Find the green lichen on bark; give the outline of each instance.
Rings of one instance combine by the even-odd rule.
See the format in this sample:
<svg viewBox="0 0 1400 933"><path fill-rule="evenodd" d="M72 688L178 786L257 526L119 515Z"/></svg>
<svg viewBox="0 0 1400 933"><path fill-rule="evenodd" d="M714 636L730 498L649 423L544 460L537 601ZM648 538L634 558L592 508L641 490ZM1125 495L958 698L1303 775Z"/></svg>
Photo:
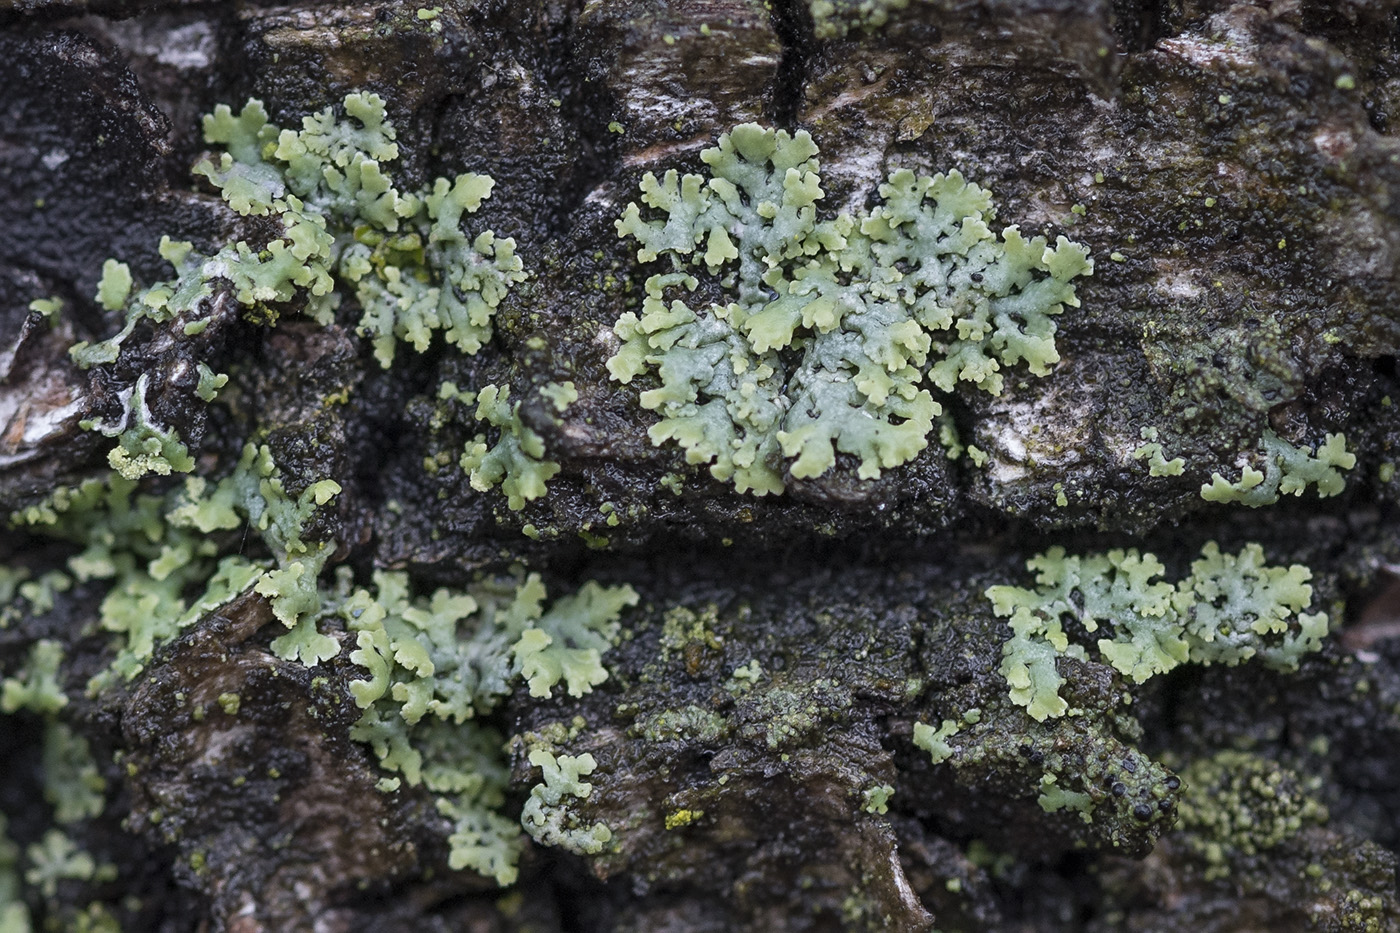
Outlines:
<svg viewBox="0 0 1400 933"><path fill-rule="evenodd" d="M1037 720L1065 715L1070 709L1058 692L1063 679L1055 667L1058 657L1087 658L1086 648L1076 640L1106 630L1095 643L1101 658L1137 684L1187 663L1234 665L1256 656L1274 669L1295 670L1303 654L1318 650L1328 630L1327 613L1303 613L1312 602L1311 572L1304 566L1267 567L1261 546L1251 543L1236 555L1222 554L1215 542L1208 542L1188 576L1174 586L1158 579L1166 569L1153 555L1132 550L1068 557L1060 547L1032 558L1026 565L1037 573L1035 590L997 585L986 590L997 615L1007 618L1013 635L1004 645L1001 671L1011 689L1011 698Z"/></svg>
<svg viewBox="0 0 1400 933"><path fill-rule="evenodd" d="M619 236L636 240L640 262L669 258L670 269L647 278L641 316L627 312L613 328L623 345L607 364L613 377L626 385L642 373L655 372L661 386L641 392L641 405L664 416L648 433L657 446L674 439L692 464L709 464L711 475L757 495L783 492L786 474L797 479L816 478L836 466L838 452L856 458L858 477L871 480L919 455L942 409L924 383L950 393L960 381L1000 395L1004 368L1022 362L1038 376L1057 360L1052 316L1078 304L1071 279L1093 273L1086 249L1062 237L1051 248L1041 236L1026 241L1014 225L996 235L988 225L994 214L989 193L952 172L929 177L898 169L879 188L881 201L868 212L819 220L816 207L824 195L812 136L746 124L720 136L717 146L701 152L710 176L648 173L640 183L648 215L633 201L616 225ZM722 290L707 307L686 298L700 286L700 273Z"/></svg>

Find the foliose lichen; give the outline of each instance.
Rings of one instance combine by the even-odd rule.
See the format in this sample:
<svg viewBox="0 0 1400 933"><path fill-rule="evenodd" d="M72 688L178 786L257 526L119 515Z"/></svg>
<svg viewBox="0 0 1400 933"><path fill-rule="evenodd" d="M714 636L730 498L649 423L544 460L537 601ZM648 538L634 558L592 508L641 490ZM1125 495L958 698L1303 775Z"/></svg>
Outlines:
<svg viewBox="0 0 1400 933"><path fill-rule="evenodd" d="M225 150L195 166L236 214L269 218L267 242L232 241L205 256L191 242L162 237L158 252L174 269L174 277L139 288L127 263L106 260L95 298L104 310L123 313L124 325L117 334L94 344L79 342L69 351L81 367L113 363L139 324L175 322L187 336L208 327L215 287L229 289L237 303L265 321L295 308L323 325L331 323L347 294L358 307L358 332L369 338L380 366L388 368L401 341L425 351L437 331L462 352L474 355L491 336L493 314L508 290L527 277L511 239L464 229L464 219L489 198L494 182L487 176L466 172L453 179L439 178L416 192L400 192L383 167L398 158L396 133L380 97L362 91L345 97L343 120L330 108L304 118L301 130L283 129L270 122L261 101L250 100L238 114L221 104L203 120L205 141ZM129 480L150 473L190 472L194 461L174 429L155 424L146 405L147 376L122 393L123 414L115 426L91 418L84 426L120 438L110 464ZM201 363L197 395L208 402L227 380Z"/></svg>
<svg viewBox="0 0 1400 933"><path fill-rule="evenodd" d="M332 479L312 483L293 499L286 491L268 447L249 444L229 474L215 483L196 475L161 495L142 493L136 481L118 474L56 491L47 501L11 516L11 524L31 532L76 543L83 549L68 560L68 570L77 581L112 581L100 609L101 628L118 635L113 662L89 686L94 690L136 676L159 647L207 613L251 588L270 599L274 613L290 630L272 643L278 655L311 663L338 654L338 642L315 630L314 617L320 601L317 578L331 552L323 543L304 541L302 528L314 512L341 491ZM269 558L246 557L248 532L268 551Z"/></svg>
<svg viewBox="0 0 1400 933"><path fill-rule="evenodd" d="M607 363L611 376L624 384L647 372L660 382L640 395L641 405L663 416L648 432L655 445L677 441L691 464L708 464L712 476L758 495L783 492L786 474L798 479L818 477L836 465L838 452L856 458L858 477L869 479L914 458L925 446L941 407L926 384L949 393L959 381L999 395L1003 368L1023 361L1031 373L1043 376L1056 361L1054 315L1078 304L1071 280L1093 271L1086 249L1061 237L1052 248L1042 236L1026 240L1015 225L993 234L991 195L955 172L928 177L897 169L879 188L880 202L867 212L819 220L820 182L817 147L809 135L743 124L701 153L710 175L646 174L641 183L644 209L631 202L616 225L620 236L636 240L640 262L668 258L670 267L647 278L640 316L628 311L613 328L623 345Z"/></svg>
<svg viewBox="0 0 1400 933"><path fill-rule="evenodd" d="M303 118L301 130L284 129L271 122L261 101L251 99L237 115L225 104L203 119L205 141L225 151L196 165L194 172L208 180L237 214L272 218L280 231L260 247L239 239L205 257L190 244L163 238L159 252L176 269L176 277L136 290L128 267L110 260L105 268L97 299L106 309L124 311L127 323L119 334L98 344L74 347L74 357L83 365L112 361L139 321L185 320L187 331L200 320L201 300L212 293L213 280L228 281L238 302L249 308L287 303L300 296L304 313L321 323L329 323L343 298L340 287L352 293L360 308L359 331L370 338L381 366L390 366L399 340L424 351L437 330L464 353L474 354L490 336L492 315L507 291L526 277L512 241L485 230L472 236L461 223L490 196L493 179L472 173L437 179L417 192L400 192L383 167L398 158L397 135L380 96L360 91L344 98L344 120L331 107Z"/></svg>
<svg viewBox="0 0 1400 933"><path fill-rule="evenodd" d="M534 840L544 845L559 847L577 854L588 855L600 853L612 838L611 830L603 823L581 824L569 810L567 798L587 799L592 792L592 784L579 779L596 770L596 762L591 754L554 756L548 750L536 748L529 753L529 763L541 769L542 783L535 785L521 815L521 824Z"/></svg>
<svg viewBox="0 0 1400 933"><path fill-rule="evenodd" d="M521 420L519 412L521 402L509 400L510 386L485 385L476 395L475 419L497 429L496 443L491 445L487 434L479 434L467 444L459 464L469 475L472 487L481 492L499 486L506 496L509 509L519 511L527 502L544 496L547 481L559 472L560 464L545 459L544 439ZM567 399L567 394L554 398ZM444 393L451 384L444 384Z"/></svg>
<svg viewBox="0 0 1400 933"><path fill-rule="evenodd" d="M546 591L539 577L485 581L464 591L438 590L430 597L411 597L406 575L379 572L371 589L355 588L343 573L332 610L357 637L351 660L370 673L368 679L352 681L349 688L363 713L351 736L370 745L382 768L398 776L380 782L383 790L422 785L435 794L439 811L453 823L449 864L456 869L470 868L503 884L514 882L520 846L520 824L502 812L509 778L499 733L474 721L495 709L522 679L535 697L548 697L561 682L571 696L582 696L608 677L600 658L616 636L620 611L638 601L630 587L603 587L591 582L545 609ZM537 836L544 844L556 844L542 828Z"/></svg>
<svg viewBox="0 0 1400 933"><path fill-rule="evenodd" d="M1326 612L1304 613L1312 602L1311 572L1303 565L1266 566L1262 547L1251 543L1235 555L1223 554L1214 542L1208 542L1186 578L1173 585L1159 579L1166 569L1154 555L1133 549L1071 557L1059 546L1032 558L1026 565L1037 574L1035 589L995 585L986 591L996 615L1008 618L1012 634L1003 647L1001 672L1009 684L1011 699L1038 720L1065 715L1070 709L1058 692L1063 681L1054 664L1059 656L1088 658L1086 647L1070 638L1102 634L1093 644L1102 660L1137 684L1186 663L1234 665L1256 657L1275 670L1295 670L1302 655L1319 649L1329 627Z"/></svg>
<svg viewBox="0 0 1400 933"><path fill-rule="evenodd" d="M28 933L32 929L29 910L21 895L20 860L20 847L6 836L7 820L4 814L0 812L0 929L6 933Z"/></svg>
<svg viewBox="0 0 1400 933"><path fill-rule="evenodd" d="M1213 474L1211 482L1201 487L1200 496L1210 502L1239 503L1252 507L1275 504L1281 495L1301 496L1309 485L1315 485L1319 499L1336 496L1345 490L1345 479L1341 471L1352 469L1356 463L1356 456L1347 450L1344 433L1329 434L1317 449L1295 446L1267 429L1260 438L1260 451L1243 454L1239 460L1241 479L1232 483L1218 473Z"/></svg>

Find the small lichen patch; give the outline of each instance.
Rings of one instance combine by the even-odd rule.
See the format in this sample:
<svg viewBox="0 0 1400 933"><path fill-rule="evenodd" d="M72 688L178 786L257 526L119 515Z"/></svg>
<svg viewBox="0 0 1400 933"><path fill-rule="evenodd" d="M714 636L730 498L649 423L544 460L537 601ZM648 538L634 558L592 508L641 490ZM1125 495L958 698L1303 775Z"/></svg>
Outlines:
<svg viewBox="0 0 1400 933"><path fill-rule="evenodd" d="M1010 687L1011 698L1037 720L1066 715L1069 707L1057 692L1063 681L1054 664L1059 656L1087 659L1086 648L1070 638L1101 633L1095 644L1101 659L1137 683L1186 663L1234 665L1256 656L1272 669L1295 670L1302 655L1319 649L1329 627L1327 614L1303 612L1312 602L1311 572L1304 566L1267 567L1261 546L1251 543L1236 555L1222 554L1214 542L1207 543L1188 576L1174 586L1159 579L1166 569L1153 555L1121 550L1070 557L1058 546L1029 560L1027 566L1036 573L1036 589L994 585L986 591L996 615L1008 618L1012 634L1003 647L1001 671Z"/></svg>
<svg viewBox="0 0 1400 933"><path fill-rule="evenodd" d="M1156 427L1146 427L1141 430L1140 436L1144 443L1133 451L1133 459L1138 460L1147 459L1150 475L1154 477L1163 476L1179 476L1184 472L1185 460L1181 457L1176 457L1169 460L1165 457L1162 446L1159 442L1159 433Z"/></svg>
<svg viewBox="0 0 1400 933"><path fill-rule="evenodd" d="M560 464L545 459L544 439L521 420L519 413L521 402L509 400L510 386L486 385L477 394L476 419L498 429L497 441L491 446L487 434L479 434L468 444L459 464L469 474L471 486L479 491L487 491L497 486L506 494L508 507L517 512L528 502L545 495L547 481L559 472Z"/></svg>
<svg viewBox="0 0 1400 933"><path fill-rule="evenodd" d="M521 824L534 840L544 845L556 846L581 855L588 855L600 853L612 838L611 830L601 822L584 826L570 810L566 798L586 799L592 791L592 784L579 780L596 770L596 762L591 754L555 756L546 750L536 748L529 753L529 762L542 770L543 782L534 786L521 816Z"/></svg>
<svg viewBox="0 0 1400 933"><path fill-rule="evenodd" d="M1254 456L1246 455L1241 458L1241 476L1233 483L1218 473L1213 474L1211 482L1201 487L1200 496L1210 502L1240 503L1252 508L1276 503L1281 495L1301 496L1308 486L1315 485L1320 499L1340 494L1345 488L1345 479L1341 471L1352 469L1356 463L1356 456L1347 450L1345 436L1340 433L1327 435L1323 444L1316 449L1294 446L1267 429L1260 440L1261 452Z"/></svg>
<svg viewBox="0 0 1400 933"><path fill-rule="evenodd" d="M147 474L166 476L174 472L187 473L194 469L194 459L173 429L161 427L152 421L145 396L150 378L143 373L133 387L120 393L125 412L117 425L107 425L92 421L83 421L80 426L118 439L117 446L110 451L108 459L111 467L127 480L136 480Z"/></svg>

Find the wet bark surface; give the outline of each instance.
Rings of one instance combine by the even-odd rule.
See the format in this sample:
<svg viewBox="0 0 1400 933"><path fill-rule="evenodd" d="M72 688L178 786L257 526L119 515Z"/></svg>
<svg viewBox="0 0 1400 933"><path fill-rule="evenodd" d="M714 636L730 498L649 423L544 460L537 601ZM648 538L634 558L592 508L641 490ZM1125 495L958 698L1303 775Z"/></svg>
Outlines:
<svg viewBox="0 0 1400 933"><path fill-rule="evenodd" d="M610 827L610 844L592 855L528 845L514 888L449 866L448 822L424 788L384 790L374 754L354 739L355 633L325 622L341 653L309 667L269 648L282 629L265 597L245 591L159 646L141 675L96 692L85 685L112 662L100 580L80 581L43 604L11 587L0 625L0 676L20 679L41 639L64 645L62 711L0 715L0 909L10 839L15 893L36 929L217 930L553 930L1380 931L1400 929L1400 478L1400 142L1400 19L1388 0L1237 2L593 0L410 5L0 0L0 513L22 512L61 488L107 474L111 440L81 423L116 419L140 377L155 421L176 428L203 477L224 476L248 441L266 444L290 494L332 477L342 490L306 527L349 580L403 570L422 593L527 568L562 595L590 579L639 591L593 692L533 697L522 683L491 715L512 770L503 810L515 818L541 777L531 750L593 756L592 793L570 804L574 821ZM1059 360L1043 378L1010 366L1000 396L961 387L940 396L954 434L986 457L952 456L936 436L914 460L865 480L853 456L772 496L746 495L647 435L657 416L608 373L617 319L637 307L651 270L613 227L646 172L696 171L719 135L746 121L808 132L819 147L825 211L863 210L891 170L957 171L993 192L998 223L1086 244L1096 265L1056 324ZM501 301L491 342L470 357L438 341L379 366L349 298L328 325L301 316L305 296L253 313L216 287L195 334L172 322L141 324L113 362L82 370L66 351L121 329L94 298L105 259L121 258L141 282L164 277L163 234L205 250L277 236L260 218L238 216L189 170L207 151L199 116L256 97L282 127L364 90L380 94L399 133L395 181L409 188L471 170L496 181L474 222L513 239L529 278ZM1305 564L1332 633L1296 670L1189 665L1139 684L1093 657L1058 659L1071 716L1037 721L1011 699L1000 666L1009 630L983 593L992 584L1031 584L1025 560L1056 545L1076 554L1132 547L1158 555L1175 581L1212 539L1230 553L1258 541L1274 565ZM456 458L481 429L469 406L440 396L442 383L508 385L557 471L544 495L513 510L499 489L476 489ZM1259 509L1201 498L1215 473L1232 480L1265 434L1302 448L1339 432L1356 458L1340 496L1290 495ZM88 741L104 782L102 809L63 830L100 868L46 885L30 852L55 826L43 747L55 717ZM72 558L74 546L21 523L0 532L0 561L37 579ZM938 764L913 743L914 724L961 721L954 755ZM1091 797L1091 812L1045 810L1046 774ZM196 390L196 364L230 375L230 389L211 405ZM1148 472L1144 428L1183 469ZM543 389L568 380L578 397L560 412ZM142 489L160 495L180 478L146 476ZM64 307L50 319L29 304L52 296Z"/></svg>

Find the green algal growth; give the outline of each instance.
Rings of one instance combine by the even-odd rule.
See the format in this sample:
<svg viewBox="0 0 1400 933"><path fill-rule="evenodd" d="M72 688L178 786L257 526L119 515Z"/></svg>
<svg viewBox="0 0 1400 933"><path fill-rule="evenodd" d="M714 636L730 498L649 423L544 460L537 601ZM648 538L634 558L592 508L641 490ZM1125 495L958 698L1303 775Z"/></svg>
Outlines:
<svg viewBox="0 0 1400 933"><path fill-rule="evenodd" d="M371 340L380 365L388 367L401 340L422 352L437 331L463 352L473 354L491 337L494 311L512 286L526 278L512 241L486 230L472 233L463 228L463 217L476 212L491 193L492 178L471 173L435 180L418 191L399 191L384 167L399 157L396 133L380 97L363 91L345 97L343 119L331 107L304 118L300 131L271 124L261 101L251 100L236 114L224 104L203 119L205 141L225 150L195 167L237 214L266 217L272 238L259 246L240 239L204 256L189 243L163 238L159 252L175 269L174 277L138 290L126 265L108 260L96 298L104 308L125 313L125 327L115 336L95 345L79 344L72 353L81 366L112 362L138 323L181 320L189 333L204 321L214 281L225 281L240 304L275 320L277 311L293 303L319 323L329 323L347 293L359 307L359 332Z"/></svg>
<svg viewBox="0 0 1400 933"><path fill-rule="evenodd" d="M868 33L887 24L890 13L907 9L911 0L809 0L808 7L812 18L814 35L819 39L845 38L850 31L857 29Z"/></svg>
<svg viewBox="0 0 1400 933"><path fill-rule="evenodd" d="M1201 487L1201 497L1210 502L1240 503L1250 507L1275 504L1281 495L1301 496L1309 485L1315 485L1320 499L1340 494L1345 488L1345 478L1340 471L1353 469L1357 458L1347 450L1344 434L1327 434L1323 444L1316 449L1294 446L1267 429L1260 440L1261 453L1241 455L1241 478L1233 483L1214 472L1211 482Z"/></svg>
<svg viewBox="0 0 1400 933"><path fill-rule="evenodd" d="M541 769L543 782L534 786L522 812L521 824L533 839L542 845L558 847L583 856L600 853L612 838L610 829L601 823L583 826L570 811L565 798L587 799L592 790L592 784L579 779L595 771L596 763L591 754L555 756L545 749L536 748L529 753L529 763Z"/></svg>
<svg viewBox="0 0 1400 933"><path fill-rule="evenodd" d="M544 459L545 450L543 438L520 419L520 401L509 401L509 386L486 385L477 395L476 419L498 429L497 442L491 447L487 434L479 434L468 444L460 461L462 469L468 472L472 487L481 492L500 486L510 509L519 511L527 502L544 496L547 481L560 471L560 464Z"/></svg>
<svg viewBox="0 0 1400 933"><path fill-rule="evenodd" d="M1100 633L1095 643L1100 659L1137 683L1186 663L1233 665L1256 657L1275 670L1295 670L1302 655L1319 649L1328 629L1327 613L1303 613L1312 601L1311 573L1305 566L1269 567L1259 545L1251 544L1235 555L1224 554L1210 541L1186 577L1174 586L1159 579L1166 569L1153 555L1121 550L1071 557L1058 547L1032 558L1026 566L1037 574L1035 589L996 585L985 591L997 615L1008 618L1013 636L1004 644L1001 671L1010 686L1010 698L1037 720L1061 716L1070 710L1057 691L1063 682L1054 663L1061 656L1088 659L1086 648L1070 638Z"/></svg>
<svg viewBox="0 0 1400 933"><path fill-rule="evenodd" d="M636 240L642 263L665 257L670 267L647 278L640 316L626 312L613 328L623 345L607 364L613 378L623 383L652 373L660 385L640 393L641 406L662 416L648 433L655 444L677 441L691 464L708 464L713 477L759 495L784 491L785 472L798 479L818 477L834 466L839 452L856 458L858 476L869 479L914 458L925 447L941 407L926 384L948 393L961 381L999 395L1003 368L1021 362L1040 376L1056 361L1053 316L1078 303L1070 280L1093 271L1085 249L1062 238L1051 248L1041 236L1027 241L1013 225L997 236L987 225L994 215L989 193L954 173L923 178L899 169L881 186L878 206L859 215L818 220L817 203L822 198L816 145L805 130L794 135L745 123L700 154L710 176L648 173L641 182L643 208L630 203L616 225L620 236Z"/></svg>
<svg viewBox="0 0 1400 933"><path fill-rule="evenodd" d="M1180 804L1178 829L1187 846L1204 862L1207 880L1228 877L1232 860L1255 855L1282 844L1309 826L1325 824L1329 811L1316 797L1322 783L1319 777L1304 778L1268 758L1245 752L1226 750L1192 762L1182 773L1185 789Z"/></svg>
<svg viewBox="0 0 1400 933"><path fill-rule="evenodd" d="M453 821L450 866L471 869L507 885L515 880L520 841L519 824L501 813L508 776L499 735L473 721L496 708L518 682L526 681L533 696L546 697L561 683L572 696L584 695L608 676L600 659L617 635L620 611L638 600L631 587L603 587L591 582L545 609L546 589L537 575L502 581L487 580L464 591L439 590L428 597L412 597L406 575L377 572L373 589L354 588L343 578L332 609L357 639L351 659L370 675L349 685L356 702L365 712L351 735L370 746L384 769L399 776L381 782L384 790L395 790L402 781L437 793L439 810Z"/></svg>
<svg viewBox="0 0 1400 933"><path fill-rule="evenodd" d="M84 549L69 560L69 570L78 581L109 580L112 584L99 609L102 628L119 636L115 658L107 671L93 680L90 689L100 689L116 679L130 679L141 671L156 649L193 623L251 588L270 599L274 613L291 631L272 642L278 656L313 663L338 654L338 642L315 631L314 616L319 604L317 578L331 550L326 544L303 540L303 526L341 488L330 479L313 483L294 498L287 493L268 447L248 444L231 473L214 483L196 476L160 496L139 492L136 482L119 474L58 491L43 504L12 516L12 523L40 534L78 543ZM259 542L269 558L243 557Z"/></svg>

